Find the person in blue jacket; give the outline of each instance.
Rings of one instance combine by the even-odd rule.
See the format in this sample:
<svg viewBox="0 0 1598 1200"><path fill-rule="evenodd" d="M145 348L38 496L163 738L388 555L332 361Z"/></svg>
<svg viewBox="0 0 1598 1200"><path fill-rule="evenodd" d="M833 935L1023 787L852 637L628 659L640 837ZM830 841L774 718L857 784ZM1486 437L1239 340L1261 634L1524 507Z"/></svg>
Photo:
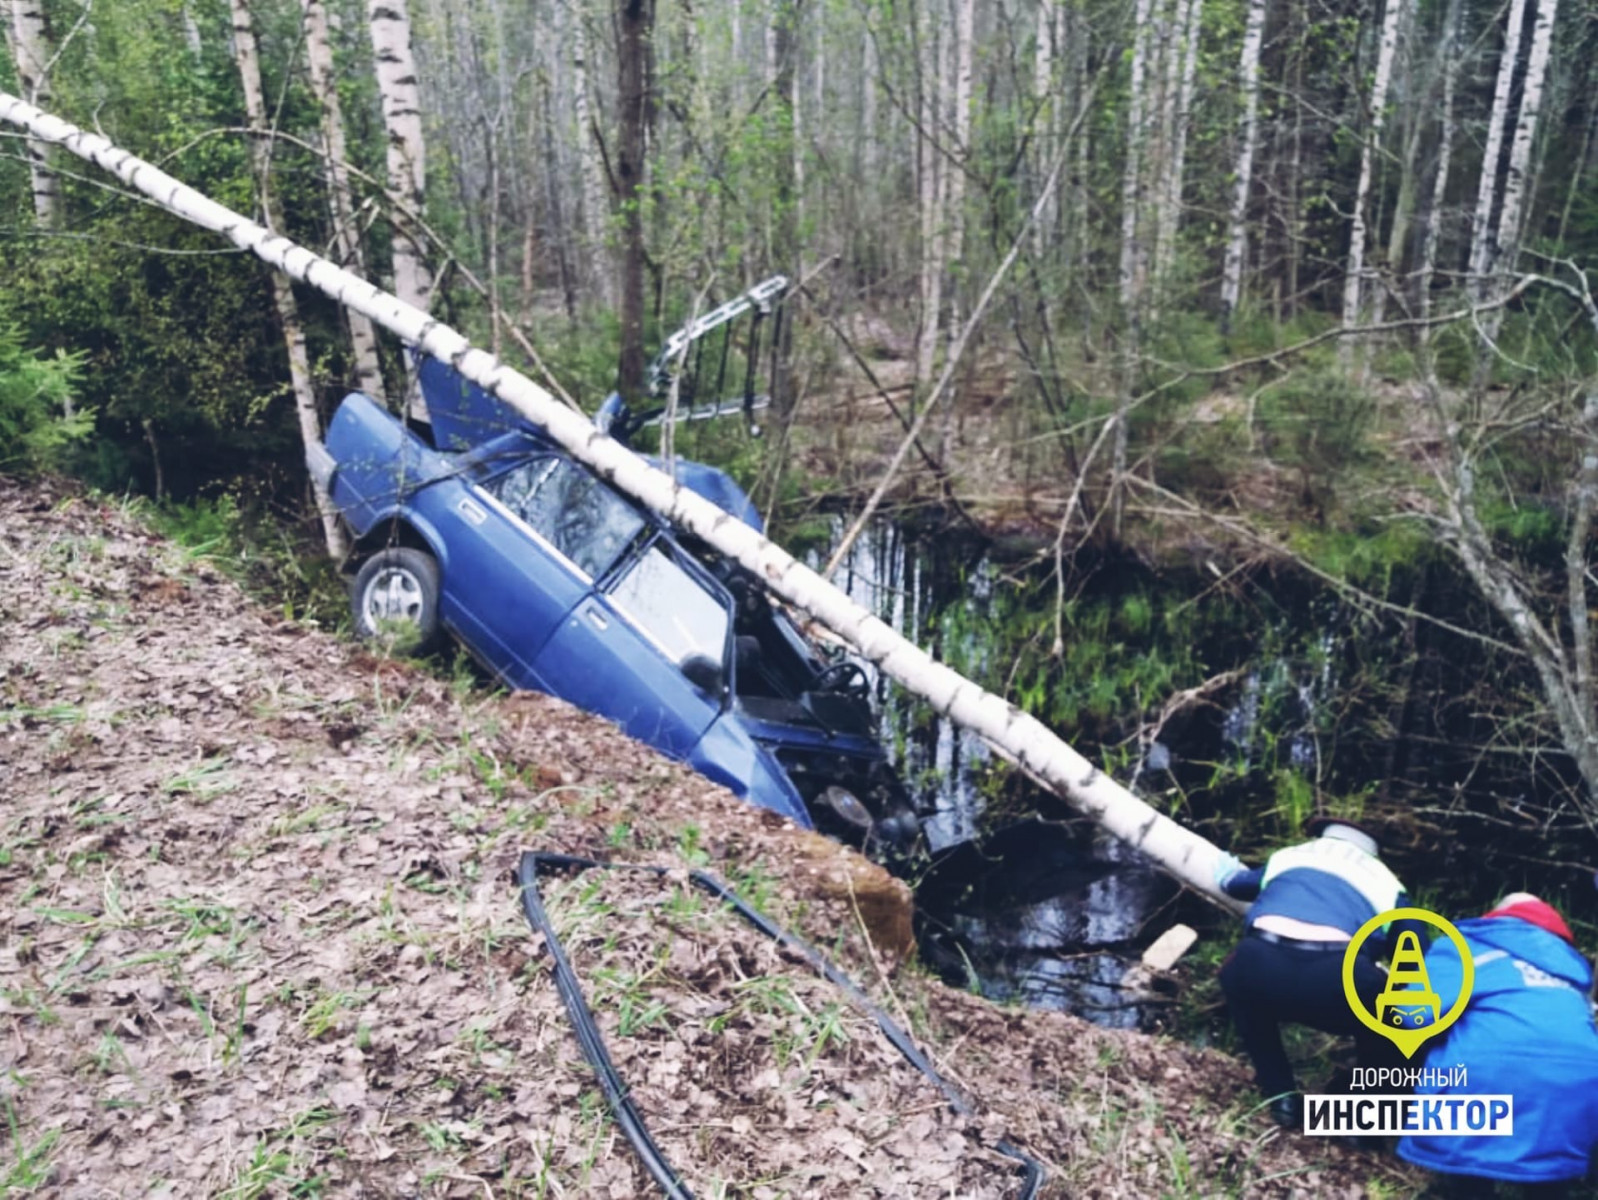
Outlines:
<svg viewBox="0 0 1598 1200"><path fill-rule="evenodd" d="M1533 895L1515 892L1482 917L1460 921L1456 927L1467 943L1475 969L1473 988L1461 1019L1428 1045L1427 1065L1439 1069L1466 1068L1462 1087L1421 1086L1419 1094L1507 1094L1513 1096L1512 1136L1405 1136L1398 1145L1398 1154L1408 1161L1449 1175L1472 1195L1491 1194L1490 1179L1539 1186L1538 1195L1556 1195L1566 1183L1585 1177L1598 1137L1598 1035L1589 998L1594 973L1576 947L1570 929L1557 911ZM1458 950L1448 938L1437 938L1425 956L1428 977L1446 1012L1459 994L1463 974Z"/></svg>
<svg viewBox="0 0 1598 1200"><path fill-rule="evenodd" d="M1249 869L1232 855L1223 855L1214 870L1217 887L1232 898L1254 901L1245 916L1245 935L1221 969L1220 979L1234 1028L1255 1069L1257 1082L1275 1120L1284 1127L1303 1128L1303 1104L1281 1036L1282 1022L1305 1024L1333 1034L1353 1034L1362 1066L1399 1065L1392 1044L1357 1021L1342 986L1343 955L1354 934L1374 915L1409 904L1403 884L1379 859L1377 843L1370 833L1349 821L1316 818L1308 824L1316 839L1275 852L1261 868ZM1366 940L1355 965L1355 987L1370 1012L1387 981L1376 961L1399 931L1396 927Z"/></svg>

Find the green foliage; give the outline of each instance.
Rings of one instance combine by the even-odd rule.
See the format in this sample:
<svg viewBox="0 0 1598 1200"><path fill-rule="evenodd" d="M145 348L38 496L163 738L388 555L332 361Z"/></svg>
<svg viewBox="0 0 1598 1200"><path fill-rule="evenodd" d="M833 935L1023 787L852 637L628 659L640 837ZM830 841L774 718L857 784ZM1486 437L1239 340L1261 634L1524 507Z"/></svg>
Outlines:
<svg viewBox="0 0 1598 1200"><path fill-rule="evenodd" d="M22 473L61 467L68 450L85 439L93 431L94 413L80 407L69 417L83 356L59 351L49 357L27 347L20 329L0 315L0 448L0 469Z"/></svg>

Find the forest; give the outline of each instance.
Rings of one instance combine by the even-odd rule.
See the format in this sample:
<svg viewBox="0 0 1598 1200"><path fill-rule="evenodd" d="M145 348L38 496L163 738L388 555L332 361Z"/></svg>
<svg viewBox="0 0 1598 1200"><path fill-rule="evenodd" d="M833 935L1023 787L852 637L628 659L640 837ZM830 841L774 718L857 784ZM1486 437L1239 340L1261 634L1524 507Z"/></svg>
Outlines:
<svg viewBox="0 0 1598 1200"><path fill-rule="evenodd" d="M796 543L876 492L916 521L944 518L1020 548L991 684L1128 770L1165 727L1237 682L1224 649L1187 646L1191 638L1243 637L1254 594L1285 610L1329 599L1352 634L1339 652L1346 693L1313 715L1318 767L1308 780L1285 744L1257 776L1267 816L1221 813L1254 838L1324 807L1381 808L1423 845L1437 837L1516 847L1522 860L1585 858L1598 802L1593 506L1598 502L1598 187L1598 13L1589 0L1357 4L1304 0L937 0L701 0L697 3L404 0L6 0L4 90L85 127L426 309L592 410L612 388L636 398L662 334L770 274L792 279L766 437L699 433L692 452L728 466ZM287 610L336 620L315 560L337 531L318 518L301 451L347 390L406 404L408 364L398 341L13 127L0 151L7 220L0 228L0 419L8 471L64 470L105 491L150 495L193 534L244 539ZM1160 586L1232 604L1233 624L1197 631ZM1156 648L1125 670L1101 665L1140 639ZM1205 788L1188 777L1166 795L1177 808ZM1100 594L1116 572L1149 594Z"/></svg>

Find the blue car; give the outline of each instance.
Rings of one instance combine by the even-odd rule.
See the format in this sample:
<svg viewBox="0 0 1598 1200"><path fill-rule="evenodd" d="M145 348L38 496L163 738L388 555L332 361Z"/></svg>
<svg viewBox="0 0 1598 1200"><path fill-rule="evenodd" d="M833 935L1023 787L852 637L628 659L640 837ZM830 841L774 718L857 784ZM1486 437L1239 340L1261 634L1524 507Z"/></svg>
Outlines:
<svg viewBox="0 0 1598 1200"><path fill-rule="evenodd" d="M874 732L870 676L857 660L823 661L754 576L614 490L530 424L438 360L423 359L418 370L431 428L410 426L361 393L344 398L312 458L353 538L351 597L355 630L366 639L406 632L415 651L427 652L452 636L506 687L547 692L601 716L750 801L841 840L889 851L908 849L920 831L915 809ZM747 496L725 472L680 460L676 468L682 483L759 530L761 519ZM625 434L636 423L613 396L597 421Z"/></svg>

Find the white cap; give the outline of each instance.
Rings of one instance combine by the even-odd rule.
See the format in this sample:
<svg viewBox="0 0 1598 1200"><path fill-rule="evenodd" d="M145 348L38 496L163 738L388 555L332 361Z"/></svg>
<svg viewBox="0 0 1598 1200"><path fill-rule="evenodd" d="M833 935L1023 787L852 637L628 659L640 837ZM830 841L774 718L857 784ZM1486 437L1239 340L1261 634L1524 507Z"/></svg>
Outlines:
<svg viewBox="0 0 1598 1200"><path fill-rule="evenodd" d="M1378 856L1378 845L1372 836L1354 826L1335 822L1325 826L1321 832L1320 837L1343 841L1354 846L1372 857Z"/></svg>

